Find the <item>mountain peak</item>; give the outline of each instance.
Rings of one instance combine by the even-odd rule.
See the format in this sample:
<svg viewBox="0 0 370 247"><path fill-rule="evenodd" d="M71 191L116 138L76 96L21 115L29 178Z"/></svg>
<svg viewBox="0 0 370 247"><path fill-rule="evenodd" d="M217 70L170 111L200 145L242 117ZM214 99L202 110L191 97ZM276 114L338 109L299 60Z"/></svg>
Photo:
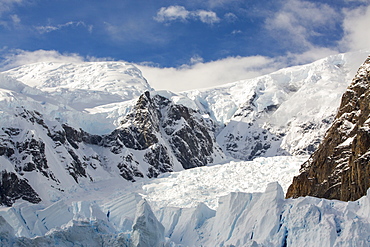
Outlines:
<svg viewBox="0 0 370 247"><path fill-rule="evenodd" d="M93 62L71 63L49 62L39 62L12 69L3 73L12 77L28 85L44 91L52 92L59 91L63 89L74 90L102 91L120 95L125 99L131 99L138 96L145 90L152 90L148 83L142 75L141 71L131 63L123 62Z"/></svg>

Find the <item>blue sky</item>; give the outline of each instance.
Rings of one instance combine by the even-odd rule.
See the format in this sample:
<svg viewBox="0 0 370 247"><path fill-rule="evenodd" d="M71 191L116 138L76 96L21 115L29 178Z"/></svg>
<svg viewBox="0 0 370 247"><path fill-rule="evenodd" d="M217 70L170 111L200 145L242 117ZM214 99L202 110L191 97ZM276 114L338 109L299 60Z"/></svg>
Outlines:
<svg viewBox="0 0 370 247"><path fill-rule="evenodd" d="M293 0L191 0L185 1L165 0L0 0L0 65L2 70L27 63L47 60L70 61L122 60L136 63L155 88L179 91L191 88L211 86L265 74L286 66L307 63L332 54L370 48L370 35L367 28L370 23L370 0L321 0L315 1Z"/></svg>

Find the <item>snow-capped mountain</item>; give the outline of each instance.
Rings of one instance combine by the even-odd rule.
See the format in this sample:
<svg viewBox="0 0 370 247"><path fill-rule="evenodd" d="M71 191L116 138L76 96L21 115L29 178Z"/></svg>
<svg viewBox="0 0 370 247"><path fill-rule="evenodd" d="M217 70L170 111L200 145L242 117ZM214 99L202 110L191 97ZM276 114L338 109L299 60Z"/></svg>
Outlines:
<svg viewBox="0 0 370 247"><path fill-rule="evenodd" d="M12 186L2 183L3 193L2 204L9 206L17 200L22 199L36 203L42 201L50 202L61 196L66 189L77 184L118 177L132 182L141 177L155 177L162 173L181 170L219 162L232 157L247 160L262 156L309 154L313 152L330 124L334 115L341 95L347 84L347 80L353 72L352 67L364 53L354 53L334 56L307 65L284 69L255 79L237 82L213 89L176 94L169 92L155 92L134 65L122 62L72 63L40 63L22 66L0 74L1 103L1 152L3 181L12 181L19 186Z"/></svg>
<svg viewBox="0 0 370 247"><path fill-rule="evenodd" d="M0 156L1 172L0 183L2 207L0 211L0 239L5 246L35 245L40 246L67 246L70 241L86 246L102 245L117 246L273 246L300 245L314 239L313 235L319 231L329 238L330 245L340 244L348 240L349 232L356 232L355 244L365 241L361 231L355 231L347 221L362 216L361 212L367 208L366 198L357 204L331 203L321 200L283 200L284 192L278 184L272 184L262 193L269 179L275 178L287 188L287 182L298 173L297 161L301 162L316 149L334 118L341 96L360 65L368 54L361 52L328 57L311 64L284 69L262 77L233 83L216 88L178 93L154 91L135 66L122 62L76 63L42 63L27 65L0 73ZM162 203L150 192L153 188L148 179L162 176L165 186L178 188L173 196L212 174L206 166L201 178L195 174L203 172L200 168L194 169L192 175L198 179L178 184L165 179L164 173L222 163L219 184L234 184L232 194L217 193L216 198L208 193L218 186L203 185L195 191L201 191L197 205L176 204L172 208ZM237 169L238 164L251 167L253 180L262 185L254 187L233 181L237 176L250 177L241 172L236 173L234 179L225 175L232 172L222 168ZM270 157L279 155L294 155L298 157L260 159L255 157ZM290 169L280 163L289 159L297 165ZM296 226L303 222L316 221L307 228ZM303 207L308 213L302 217L297 214ZM196 193L191 190L181 196L185 198ZM366 225L366 218L358 224ZM257 192L248 189L259 188Z"/></svg>
<svg viewBox="0 0 370 247"><path fill-rule="evenodd" d="M23 66L7 71L1 73L1 89L6 89L16 93L14 96L21 106L28 106L33 109L52 119L58 119L59 122L65 123L77 129L81 128L93 134L105 134L110 132L116 128L119 124L119 117L126 115L137 99L142 94L146 91L152 91L152 89L136 67L131 64L122 62L97 62L95 63L38 63Z"/></svg>

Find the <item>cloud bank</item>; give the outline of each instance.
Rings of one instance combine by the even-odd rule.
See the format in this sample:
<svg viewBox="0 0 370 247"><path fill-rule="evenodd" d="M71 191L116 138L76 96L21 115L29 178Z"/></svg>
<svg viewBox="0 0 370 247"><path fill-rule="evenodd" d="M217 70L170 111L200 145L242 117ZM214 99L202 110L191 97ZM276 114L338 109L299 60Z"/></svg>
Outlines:
<svg viewBox="0 0 370 247"><path fill-rule="evenodd" d="M343 27L345 35L341 43L344 50L359 50L366 49L370 47L370 34L369 30L370 20L370 4L366 7L360 7L356 9L352 10L344 10L345 18L343 23Z"/></svg>
<svg viewBox="0 0 370 247"><path fill-rule="evenodd" d="M215 61L204 63L198 56L190 60L190 65L184 65L177 68L161 68L148 66L138 65L139 69L141 69L145 78L149 81L150 85L157 90L168 90L178 92L193 89L212 87L239 80L251 78L272 72L282 67L282 64L277 60L262 56L240 57L230 57Z"/></svg>

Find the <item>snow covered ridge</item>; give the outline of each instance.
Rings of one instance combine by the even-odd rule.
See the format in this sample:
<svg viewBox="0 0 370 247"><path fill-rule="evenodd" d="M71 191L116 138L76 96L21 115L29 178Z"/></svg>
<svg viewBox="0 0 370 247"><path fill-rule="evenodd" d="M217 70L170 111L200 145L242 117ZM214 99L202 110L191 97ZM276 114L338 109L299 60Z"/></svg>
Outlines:
<svg viewBox="0 0 370 247"><path fill-rule="evenodd" d="M222 86L201 91L192 91L183 93L196 102L197 106L207 112L218 122L226 125L217 136L217 140L225 152L235 158L249 160L261 156L267 157L288 154L295 155L312 153L317 147L334 118L342 96L355 74L358 68L366 58L369 52L359 52L336 55L305 65L288 68L260 77L228 84Z"/></svg>
<svg viewBox="0 0 370 247"><path fill-rule="evenodd" d="M121 96L123 100L128 100L137 97L146 90L151 90L150 86L142 75L140 70L130 63L120 62L95 62L69 63L41 62L22 66L2 73L7 75L32 87L57 95L62 93L65 94L69 91L78 90L84 90L106 92Z"/></svg>

